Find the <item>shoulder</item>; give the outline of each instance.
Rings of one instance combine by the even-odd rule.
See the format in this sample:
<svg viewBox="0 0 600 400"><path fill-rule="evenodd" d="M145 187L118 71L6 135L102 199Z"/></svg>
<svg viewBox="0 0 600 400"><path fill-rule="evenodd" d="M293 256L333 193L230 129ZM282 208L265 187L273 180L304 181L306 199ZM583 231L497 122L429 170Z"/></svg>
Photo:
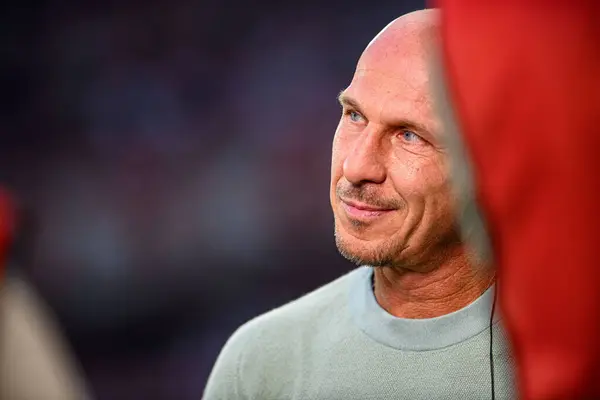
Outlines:
<svg viewBox="0 0 600 400"><path fill-rule="evenodd" d="M228 344L242 343L246 346L266 342L272 343L273 338L278 342L283 341L291 341L305 329L314 329L315 325L332 323L332 319L345 318L348 299L348 293L351 282L356 277L357 269L293 301L256 317L242 325L230 338Z"/></svg>
<svg viewBox="0 0 600 400"><path fill-rule="evenodd" d="M242 325L234 335L251 341L269 336L268 332L287 333L293 337L295 332L299 332L304 328L313 327L317 324L322 324L333 319L345 317L348 301L348 295L352 281L357 278L358 268L349 273L295 300L261 315Z"/></svg>
<svg viewBox="0 0 600 400"><path fill-rule="evenodd" d="M237 329L224 346L212 371L207 387L208 391L222 384L227 385L231 398L244 398L243 392L256 392L247 386L255 384L264 390L268 378L276 374L280 383L285 384L286 377L294 376L293 368L304 355L306 345L318 339L317 335L339 326L349 319L347 307L350 285L360 272L359 268L293 301L250 320ZM238 386L243 376L244 388Z"/></svg>

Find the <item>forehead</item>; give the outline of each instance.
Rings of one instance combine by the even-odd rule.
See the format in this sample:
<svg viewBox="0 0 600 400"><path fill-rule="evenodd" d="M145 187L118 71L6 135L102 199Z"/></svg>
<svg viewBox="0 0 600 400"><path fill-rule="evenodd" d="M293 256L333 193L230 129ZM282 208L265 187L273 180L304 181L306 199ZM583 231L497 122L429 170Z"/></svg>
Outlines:
<svg viewBox="0 0 600 400"><path fill-rule="evenodd" d="M433 123L432 102L426 65L422 56L412 54L402 57L395 57L376 61L366 62L362 58L358 66L351 83L344 92L345 96L350 97L360 104L362 110L370 120L379 119L381 123L385 123L400 119L418 119L417 123L426 124Z"/></svg>

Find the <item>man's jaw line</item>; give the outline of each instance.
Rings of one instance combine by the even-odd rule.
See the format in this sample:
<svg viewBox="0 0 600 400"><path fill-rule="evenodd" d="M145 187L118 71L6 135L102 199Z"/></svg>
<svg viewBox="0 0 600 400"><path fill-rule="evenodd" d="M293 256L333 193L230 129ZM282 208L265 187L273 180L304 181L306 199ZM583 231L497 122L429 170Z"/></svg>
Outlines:
<svg viewBox="0 0 600 400"><path fill-rule="evenodd" d="M365 238L360 234L369 228L367 224L359 227L352 226L360 229L350 229L343 223L338 220L335 227L335 235L337 248L343 256L358 266L365 266L377 268L402 268L402 266L396 265L393 260L398 257L411 246L407 245L398 246L394 249L384 243L386 238ZM382 257L375 257L380 260L374 263L370 260L364 258L359 255L360 251L351 251L352 248L370 248L375 242L379 242L374 246L383 245L387 248L388 252L392 251L393 255L381 258ZM390 260L385 262L382 260Z"/></svg>

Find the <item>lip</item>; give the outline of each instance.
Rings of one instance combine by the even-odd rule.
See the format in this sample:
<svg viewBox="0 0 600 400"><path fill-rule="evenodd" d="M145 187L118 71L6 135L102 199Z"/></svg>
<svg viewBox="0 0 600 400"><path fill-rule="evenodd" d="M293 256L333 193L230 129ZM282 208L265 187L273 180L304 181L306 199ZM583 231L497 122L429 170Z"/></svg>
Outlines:
<svg viewBox="0 0 600 400"><path fill-rule="evenodd" d="M386 214L394 210L374 206L359 202L341 199L343 207L348 215L355 218L368 219L379 217Z"/></svg>

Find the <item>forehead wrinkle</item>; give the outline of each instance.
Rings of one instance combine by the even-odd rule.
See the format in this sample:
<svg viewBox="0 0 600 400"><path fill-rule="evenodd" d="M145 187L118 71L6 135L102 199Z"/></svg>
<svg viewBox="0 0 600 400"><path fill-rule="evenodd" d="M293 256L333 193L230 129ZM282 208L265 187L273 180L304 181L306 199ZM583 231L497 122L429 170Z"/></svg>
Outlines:
<svg viewBox="0 0 600 400"><path fill-rule="evenodd" d="M386 73L376 69L361 69L358 77L349 88L354 90L358 96L357 100L362 101L360 94L361 92L368 96L381 99L372 106L376 107L373 114L381 121L385 118L391 120L401 120L410 117L414 118L416 113L424 113L428 118L431 102L426 91L427 89L426 82L416 82L412 79L405 79L399 73L394 74ZM398 83L398 85L391 84L389 82ZM378 79L385 76L385 80ZM371 81L372 78L375 82Z"/></svg>
<svg viewBox="0 0 600 400"><path fill-rule="evenodd" d="M399 76L403 74L401 74L395 71L385 71L385 72L378 68L357 68L355 74L355 75L360 76L365 76L367 72L373 72L379 75L381 75L387 78L398 81L405 81L407 80Z"/></svg>
<svg viewBox="0 0 600 400"><path fill-rule="evenodd" d="M428 97L426 93L422 93L427 90L427 80L414 79L418 73L413 74L409 74L398 72L394 73L384 72L378 69L359 69L349 88L360 84L376 90L378 88L387 87L386 93L393 93L398 95L409 92L416 93L415 101L427 101ZM402 89L395 85L390 85L390 82L401 85ZM382 77L387 79L381 81ZM393 90L388 89L391 86Z"/></svg>
<svg viewBox="0 0 600 400"><path fill-rule="evenodd" d="M381 122L387 125L397 125L405 121L411 122L417 125L430 126L431 120L430 108L426 102L416 101L412 99L401 98L401 96L393 95L386 98L381 105L378 118Z"/></svg>
<svg viewBox="0 0 600 400"><path fill-rule="evenodd" d="M394 82L401 81L403 85L410 86L413 90L418 91L427 85L429 79L426 58L422 56L415 56L411 57L399 57L391 63L390 60L370 60L370 62L363 62L358 65L355 71L354 77L366 77L370 78L375 77L384 78Z"/></svg>

